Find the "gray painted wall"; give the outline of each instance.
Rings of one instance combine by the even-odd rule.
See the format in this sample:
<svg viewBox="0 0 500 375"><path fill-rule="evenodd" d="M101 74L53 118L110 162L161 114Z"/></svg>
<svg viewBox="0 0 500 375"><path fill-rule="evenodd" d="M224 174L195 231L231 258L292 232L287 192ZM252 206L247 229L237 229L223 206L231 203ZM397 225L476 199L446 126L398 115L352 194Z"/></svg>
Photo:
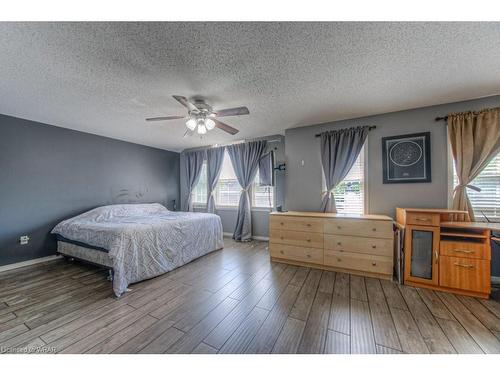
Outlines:
<svg viewBox="0 0 500 375"><path fill-rule="evenodd" d="M395 207L423 207L446 208L448 203L448 160L446 127L443 122L435 122L434 118L448 113L500 106L500 95L487 98L397 112L300 128L288 129L285 134L285 149L287 165L286 178L286 195L285 202L287 210L297 210L316 211L320 209L322 185L322 176L319 139L314 135L322 131L362 125L374 125L378 126L368 134L368 213L395 216ZM383 184L381 137L431 131L431 139L432 183L393 184ZM305 166L300 166L303 159Z"/></svg>
<svg viewBox="0 0 500 375"><path fill-rule="evenodd" d="M0 115L0 265L13 263L55 254L56 242L49 232L58 222L98 206L118 203L159 202L171 208L173 200L179 201L179 153L157 149L12 117ZM20 235L29 235L31 239L28 245L19 245Z"/></svg>
<svg viewBox="0 0 500 375"><path fill-rule="evenodd" d="M252 231L254 236L261 237L268 237L269 210L261 209L254 209L252 212ZM272 142L268 143L267 150L275 150L275 166L285 162L285 138L281 135L275 135L257 139L276 140L280 142ZM226 208L220 209L216 209L216 214L220 216L222 222L224 233L233 233L237 217L237 208ZM285 193L285 171L275 171L276 183L275 189L276 205L284 205ZM181 185L180 183L181 197L186 197L187 191L186 186L187 186L185 173L183 165L184 161L184 151L180 157L180 162L181 166L180 171ZM200 212L206 211L206 209L196 208L195 211ZM182 207L183 211L187 208ZM195 149L185 150L188 151Z"/></svg>

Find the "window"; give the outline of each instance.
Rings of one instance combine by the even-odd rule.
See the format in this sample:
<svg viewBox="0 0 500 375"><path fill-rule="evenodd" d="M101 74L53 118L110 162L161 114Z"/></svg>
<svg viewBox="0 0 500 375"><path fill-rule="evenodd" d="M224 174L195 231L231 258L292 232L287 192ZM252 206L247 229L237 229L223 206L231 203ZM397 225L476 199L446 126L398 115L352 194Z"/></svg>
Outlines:
<svg viewBox="0 0 500 375"><path fill-rule="evenodd" d="M481 188L481 193L471 189L467 189L467 193L471 202L477 221L485 220L483 214L487 216L490 220L500 220L500 153L494 157L486 167L470 184ZM458 185L458 178L457 178L454 166L453 167L454 182L452 186Z"/></svg>
<svg viewBox="0 0 500 375"><path fill-rule="evenodd" d="M260 176L258 170L255 179L251 189L252 193L252 207L263 208L270 208L274 207L274 191L273 186L260 186Z"/></svg>
<svg viewBox="0 0 500 375"><path fill-rule="evenodd" d="M193 205L200 206L206 206L207 202L208 189L207 174L207 163L205 159L202 166L200 178L197 184L192 192L192 199Z"/></svg>
<svg viewBox="0 0 500 375"><path fill-rule="evenodd" d="M216 187L215 194L215 200L217 206L238 206L241 192L241 187L237 180L231 161L230 157L227 151L225 151L223 164L219 180Z"/></svg>
<svg viewBox="0 0 500 375"><path fill-rule="evenodd" d="M339 213L362 214L364 213L365 201L365 173L364 166L366 147L364 146L350 171L341 183L337 185L334 190L334 194L337 211ZM323 190L326 190L326 184L323 175Z"/></svg>
<svg viewBox="0 0 500 375"><path fill-rule="evenodd" d="M214 194L216 206L221 207L238 207L241 192L241 187L236 177L229 155L226 150L220 176ZM252 185L250 194L252 207L266 208L270 208L274 206L274 192L273 187L259 186L259 175L258 172ZM200 178L192 193L192 201L195 206L206 206L208 194L207 167L207 162L204 161L201 172Z"/></svg>

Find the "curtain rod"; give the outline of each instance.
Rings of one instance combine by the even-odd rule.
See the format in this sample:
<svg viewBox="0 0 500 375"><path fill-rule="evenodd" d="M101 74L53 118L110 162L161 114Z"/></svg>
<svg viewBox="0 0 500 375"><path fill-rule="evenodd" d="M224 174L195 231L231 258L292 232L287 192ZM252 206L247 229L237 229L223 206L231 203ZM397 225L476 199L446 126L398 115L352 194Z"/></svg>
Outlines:
<svg viewBox="0 0 500 375"><path fill-rule="evenodd" d="M369 126L368 130L370 131L376 128L376 126ZM321 137L321 134L316 134L315 137Z"/></svg>
<svg viewBox="0 0 500 375"><path fill-rule="evenodd" d="M242 140L231 142L220 144L216 144L208 146L204 146L196 148L185 149L180 152L183 152L200 151L218 147L224 147L233 145L238 144L256 141L261 140L266 140L268 144L269 143L280 143L283 141L279 138L275 138L271 139L262 139L252 140L254 139L246 140Z"/></svg>
<svg viewBox="0 0 500 375"><path fill-rule="evenodd" d="M441 121L446 121L448 120L448 116L445 116L441 117L436 117L435 120L436 122Z"/></svg>

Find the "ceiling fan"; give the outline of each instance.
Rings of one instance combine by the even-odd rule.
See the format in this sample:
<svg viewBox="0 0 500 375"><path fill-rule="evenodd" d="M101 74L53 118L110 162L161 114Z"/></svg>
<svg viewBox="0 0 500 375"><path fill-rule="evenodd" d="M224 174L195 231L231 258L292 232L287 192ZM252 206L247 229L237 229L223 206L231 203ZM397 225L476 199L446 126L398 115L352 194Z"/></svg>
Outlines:
<svg viewBox="0 0 500 375"><path fill-rule="evenodd" d="M217 117L234 116L246 115L250 113L247 107L238 107L219 110L213 110L212 107L203 100L198 99L191 102L186 97L175 95L172 97L189 110L187 116L167 116L150 118L146 118L146 121L159 121L181 119L187 119L186 124L187 130L184 136L191 134L196 130L198 134L202 135L215 128L216 127L232 135L236 134L240 131L218 120Z"/></svg>

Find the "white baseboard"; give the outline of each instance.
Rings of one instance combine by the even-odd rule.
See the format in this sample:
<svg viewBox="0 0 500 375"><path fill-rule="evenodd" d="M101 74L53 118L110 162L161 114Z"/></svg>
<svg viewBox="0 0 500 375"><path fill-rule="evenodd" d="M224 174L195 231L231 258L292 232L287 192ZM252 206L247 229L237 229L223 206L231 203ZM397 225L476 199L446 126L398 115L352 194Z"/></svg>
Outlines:
<svg viewBox="0 0 500 375"><path fill-rule="evenodd" d="M253 236L252 238L256 240L263 241L269 241L269 237L261 236Z"/></svg>
<svg viewBox="0 0 500 375"><path fill-rule="evenodd" d="M32 265L51 261L58 259L61 256L57 255L53 255L51 256L43 257L21 262L0 266L0 273L6 271L14 269Z"/></svg>
<svg viewBox="0 0 500 375"><path fill-rule="evenodd" d="M269 237L261 236L253 236L251 237L255 240L264 241L269 241ZM224 232L223 231L223 236L226 237L232 238L233 234L234 233Z"/></svg>

